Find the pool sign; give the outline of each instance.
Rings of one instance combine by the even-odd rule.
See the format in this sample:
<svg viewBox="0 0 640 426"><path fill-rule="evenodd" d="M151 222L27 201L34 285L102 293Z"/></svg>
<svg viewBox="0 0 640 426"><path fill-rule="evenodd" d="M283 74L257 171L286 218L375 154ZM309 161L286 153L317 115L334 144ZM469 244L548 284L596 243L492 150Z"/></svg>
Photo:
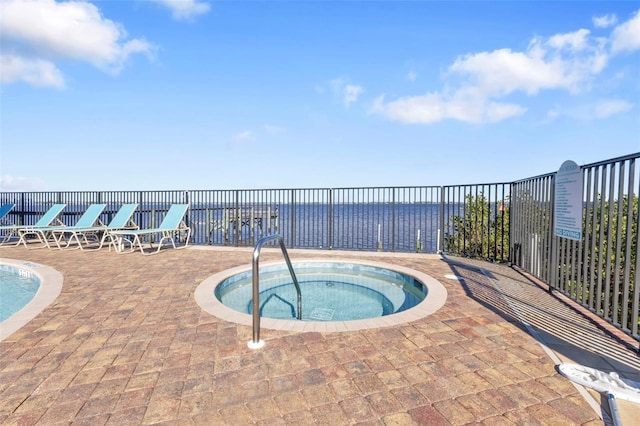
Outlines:
<svg viewBox="0 0 640 426"><path fill-rule="evenodd" d="M554 223L555 235L573 240L581 240L582 236L582 204L583 198L582 181L582 169L574 162L568 159L561 166L556 175L555 184L555 196Z"/></svg>

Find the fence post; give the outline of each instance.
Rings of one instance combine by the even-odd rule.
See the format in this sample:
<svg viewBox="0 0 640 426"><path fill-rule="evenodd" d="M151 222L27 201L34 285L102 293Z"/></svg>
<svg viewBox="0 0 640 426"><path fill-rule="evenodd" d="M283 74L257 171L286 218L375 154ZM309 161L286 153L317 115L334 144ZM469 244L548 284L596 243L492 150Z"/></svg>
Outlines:
<svg viewBox="0 0 640 426"><path fill-rule="evenodd" d="M18 225L22 225L26 222L24 222L25 214L25 194L24 191L21 195L21 203L20 214L18 217Z"/></svg>
<svg viewBox="0 0 640 426"><path fill-rule="evenodd" d="M233 223L233 232L234 246L237 247L239 246L238 230L239 226L241 228L239 221L239 190L234 190L234 207L232 211L232 215L231 217L230 224Z"/></svg>
<svg viewBox="0 0 640 426"><path fill-rule="evenodd" d="M507 211L508 215L508 219L509 225L507 231L509 234L509 244L507 256L507 262L510 267L513 266L514 253L513 246L514 239L514 235L512 231L513 227L513 211L515 203L513 202L514 198L513 195L515 191L515 184L510 182L509 187L509 207Z"/></svg>
<svg viewBox="0 0 640 426"><path fill-rule="evenodd" d="M395 253L395 239L396 211L396 201L395 203L396 195L396 189L398 188L392 188L392 213L391 234L391 251Z"/></svg>
<svg viewBox="0 0 640 426"><path fill-rule="evenodd" d="M331 251L333 248L333 189L329 187L328 194L328 246Z"/></svg>
<svg viewBox="0 0 640 426"><path fill-rule="evenodd" d="M548 292L551 292L557 285L558 266L557 245L557 239L555 236L555 180L556 175L554 174L551 179L550 191L551 205L550 219L551 225L549 229L550 233L551 263L551 273Z"/></svg>
<svg viewBox="0 0 640 426"><path fill-rule="evenodd" d="M438 240L437 244L438 250L438 254L442 254L444 250L444 240L445 224L444 213L445 191L445 186L440 187L441 192L440 201L440 231L438 234Z"/></svg>
<svg viewBox="0 0 640 426"><path fill-rule="evenodd" d="M190 222L191 206L189 206L188 212L189 213L185 215L185 222L188 227L190 227ZM190 203L189 199L190 201L189 193L188 191L184 191L184 203L189 205Z"/></svg>
<svg viewBox="0 0 640 426"><path fill-rule="evenodd" d="M295 218L296 214L295 203L296 203L295 198L295 190L293 189L291 190L290 213L290 219L291 223L290 228L291 235L290 240L290 247L295 248Z"/></svg>

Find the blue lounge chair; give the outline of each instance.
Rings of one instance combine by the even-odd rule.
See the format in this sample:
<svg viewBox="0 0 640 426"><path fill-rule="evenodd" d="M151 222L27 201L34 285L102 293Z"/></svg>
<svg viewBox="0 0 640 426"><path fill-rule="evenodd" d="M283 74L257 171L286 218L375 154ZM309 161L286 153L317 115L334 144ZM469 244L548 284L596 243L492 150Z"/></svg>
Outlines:
<svg viewBox="0 0 640 426"><path fill-rule="evenodd" d="M56 234L62 228L68 228L60 222L60 224L38 227L39 226L20 228L18 231L20 238L18 245L21 241L28 249L27 238L28 235L33 235L40 241L41 245L51 249L50 240L52 240L58 245ZM84 228L93 226L97 223L102 212L106 208L106 204L91 204L78 220L73 227Z"/></svg>
<svg viewBox="0 0 640 426"><path fill-rule="evenodd" d="M0 206L0 223L3 223L10 211L15 207L15 204L11 203L6 203Z"/></svg>
<svg viewBox="0 0 640 426"><path fill-rule="evenodd" d="M113 231L109 233L111 239L118 253L124 253L123 247L125 243L130 243L130 249L125 252L133 252L138 248L144 254L151 254L158 253L165 242L170 242L174 249L187 247L192 230L183 222L189 206L188 204L173 204L169 209L159 226L155 228L132 230L121 230ZM145 252L141 239L144 236L152 236L159 233L161 236L157 249L149 252ZM185 243L181 246L176 246L175 239L175 234L186 232ZM153 248L153 243L150 241L150 247Z"/></svg>
<svg viewBox="0 0 640 426"><path fill-rule="evenodd" d="M15 232L10 230L13 225L6 220L9 213L16 205L12 203L4 203L0 208L0 223L1 227L8 226L10 227L5 231L0 230L0 235L3 241L0 241L0 245L1 245L8 241Z"/></svg>
<svg viewBox="0 0 640 426"><path fill-rule="evenodd" d="M68 248L74 240L81 250L100 250L107 239L111 239L110 244L114 244L110 232L118 230L133 229L138 228L132 218L135 211L138 207L137 203L132 204L123 204L115 215L110 221L108 225L100 224L96 226L85 227L75 226L52 231L55 234L61 234L56 240L58 248ZM90 238L99 243L98 246L89 248ZM64 247L60 244L67 234L68 238Z"/></svg>
<svg viewBox="0 0 640 426"><path fill-rule="evenodd" d="M14 235L18 235L21 230L27 230L32 228L45 227L55 223L62 225L62 223L58 218L66 206L66 204L54 204L35 224L26 226L22 225L8 225L0 226L0 232L6 233L1 244L0 245L4 244L10 240ZM18 245L22 242L22 238L19 238L13 245Z"/></svg>

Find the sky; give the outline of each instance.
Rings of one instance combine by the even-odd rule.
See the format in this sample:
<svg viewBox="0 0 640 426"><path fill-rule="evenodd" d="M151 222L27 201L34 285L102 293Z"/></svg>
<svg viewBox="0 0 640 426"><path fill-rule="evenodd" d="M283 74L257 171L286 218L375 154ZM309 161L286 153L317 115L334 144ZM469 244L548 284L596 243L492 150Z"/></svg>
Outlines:
<svg viewBox="0 0 640 426"><path fill-rule="evenodd" d="M314 188L421 186L508 182L556 171L566 159L581 165L640 152L640 1L423 1L115 0L96 1L0 0L0 191L89 191Z"/></svg>

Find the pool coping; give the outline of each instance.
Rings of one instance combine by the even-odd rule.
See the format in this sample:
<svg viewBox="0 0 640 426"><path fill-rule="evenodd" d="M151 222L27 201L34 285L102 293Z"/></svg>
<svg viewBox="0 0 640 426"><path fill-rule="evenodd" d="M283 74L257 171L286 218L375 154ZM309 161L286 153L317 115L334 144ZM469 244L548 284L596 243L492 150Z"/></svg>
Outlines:
<svg viewBox="0 0 640 426"><path fill-rule="evenodd" d="M447 292L444 286L436 279L424 273L402 266L375 261L354 258L347 260L340 260L327 257L323 258L305 258L303 263L340 263L357 264L387 269L411 276L423 283L428 289L427 297L413 308L397 313L375 318L346 321L308 321L286 320L260 317L260 329L297 331L302 332L339 332L396 326L420 319L432 314L444 306L447 298ZM214 290L219 283L233 275L252 270L252 265L244 265L231 268L208 277L198 285L194 293L195 302L206 312L220 319L242 325L253 326L253 315L241 313L222 304L214 295ZM283 261L273 261L260 264L264 266L283 265Z"/></svg>
<svg viewBox="0 0 640 426"><path fill-rule="evenodd" d="M63 275L58 271L48 266L32 262L25 261L6 258L0 258L0 263L28 271L36 275L40 280L40 285L32 300L11 316L0 323L0 341L4 340L21 328L43 311L47 307L52 304L61 292L63 284Z"/></svg>

